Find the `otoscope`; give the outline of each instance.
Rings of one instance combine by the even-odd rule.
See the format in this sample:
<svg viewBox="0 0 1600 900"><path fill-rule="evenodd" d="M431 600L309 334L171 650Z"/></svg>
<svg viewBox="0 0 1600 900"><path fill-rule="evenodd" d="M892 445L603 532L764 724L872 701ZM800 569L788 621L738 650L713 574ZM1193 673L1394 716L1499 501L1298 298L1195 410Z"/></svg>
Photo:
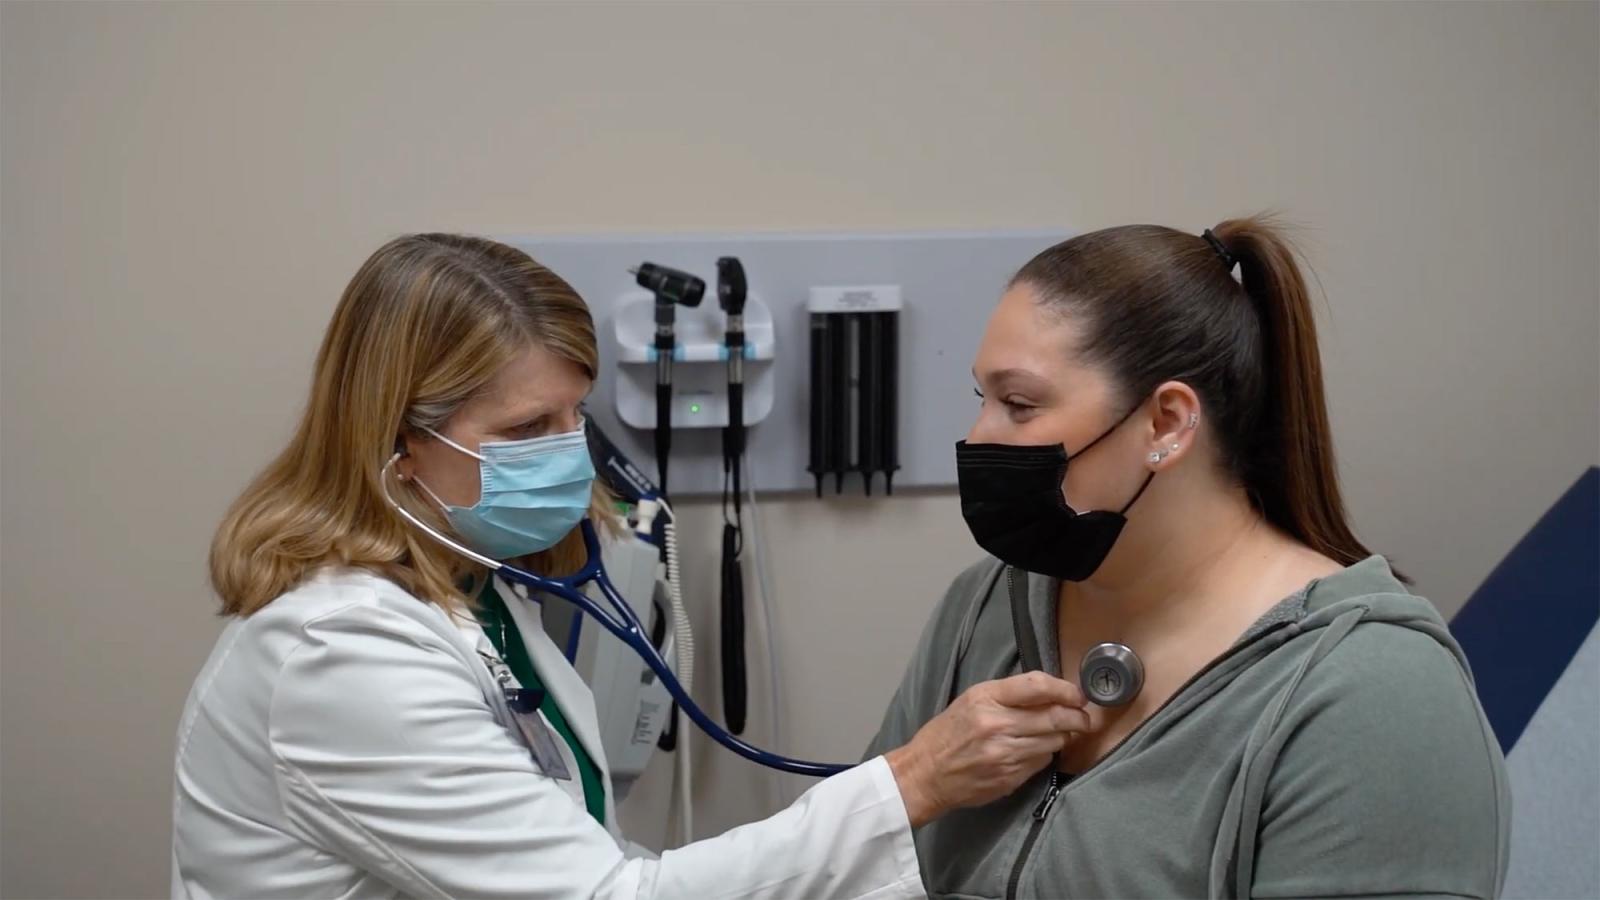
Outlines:
<svg viewBox="0 0 1600 900"><path fill-rule="evenodd" d="M655 453L657 458L660 493L663 497L668 496L668 462L671 445L672 366L675 349L675 309L678 304L693 308L700 304L706 286L702 279L678 270L645 261L629 272L635 275L637 284L654 293L656 334L654 346L657 356Z"/></svg>
<svg viewBox="0 0 1600 900"><path fill-rule="evenodd" d="M735 257L723 257L718 260L718 302L726 317L724 341L727 360L728 419L722 435L724 478L723 511L725 521L722 544L721 587L723 686L724 709L729 731L736 735L743 734L747 712L747 689L743 579L740 557L742 546L741 470L743 465L745 434L742 391L745 336L743 319L747 293L747 282L742 263ZM732 487L730 511L728 487Z"/></svg>
<svg viewBox="0 0 1600 900"><path fill-rule="evenodd" d="M743 365L746 345L743 319L747 293L746 275L740 260L735 257L723 257L718 260L718 302L726 317L725 336L725 350L727 357L728 421L723 438L724 472L731 475L735 504L740 496L740 461L744 453L745 426L743 420Z"/></svg>

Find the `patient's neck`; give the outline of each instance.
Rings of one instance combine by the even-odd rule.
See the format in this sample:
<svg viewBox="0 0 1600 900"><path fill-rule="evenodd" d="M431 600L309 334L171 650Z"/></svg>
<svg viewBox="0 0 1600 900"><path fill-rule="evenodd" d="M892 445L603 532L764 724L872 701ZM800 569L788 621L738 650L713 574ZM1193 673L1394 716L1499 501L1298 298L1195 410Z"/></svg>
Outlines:
<svg viewBox="0 0 1600 900"><path fill-rule="evenodd" d="M1082 583L1063 583L1059 602L1063 633L1095 636L1096 640L1116 640L1131 644L1199 630L1232 629L1242 618L1265 611L1259 591L1249 589L1294 543L1266 523L1241 490L1209 488L1201 484L1176 480L1143 511L1138 503L1129 513L1129 522L1114 551L1092 578Z"/></svg>

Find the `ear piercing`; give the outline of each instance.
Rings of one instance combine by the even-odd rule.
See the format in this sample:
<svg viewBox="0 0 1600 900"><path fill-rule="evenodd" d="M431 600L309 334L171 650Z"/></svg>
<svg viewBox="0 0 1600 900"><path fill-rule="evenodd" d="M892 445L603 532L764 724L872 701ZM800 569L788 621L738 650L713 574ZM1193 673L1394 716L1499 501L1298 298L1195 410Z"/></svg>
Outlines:
<svg viewBox="0 0 1600 900"><path fill-rule="evenodd" d="M1197 427L1198 419L1198 413L1192 411L1188 419L1187 427L1191 430Z"/></svg>

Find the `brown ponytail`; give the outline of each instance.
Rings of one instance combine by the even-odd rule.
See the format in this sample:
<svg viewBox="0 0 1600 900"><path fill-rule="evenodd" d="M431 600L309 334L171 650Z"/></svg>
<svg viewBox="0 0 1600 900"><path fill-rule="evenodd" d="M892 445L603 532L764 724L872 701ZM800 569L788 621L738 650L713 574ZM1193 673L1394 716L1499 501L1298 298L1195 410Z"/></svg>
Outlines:
<svg viewBox="0 0 1600 900"><path fill-rule="evenodd" d="M1263 217L1226 220L1212 229L1219 243L1237 260L1241 283L1262 324L1263 363L1266 373L1264 397L1246 472L1246 486L1267 520L1318 552L1347 565L1371 555L1350 529L1338 482L1311 297L1293 248L1276 225Z"/></svg>
<svg viewBox="0 0 1600 900"><path fill-rule="evenodd" d="M1084 327L1083 351L1114 375L1126 403L1135 403L1167 379L1185 382L1198 393L1219 445L1223 463L1269 522L1316 551L1346 566L1371 555L1350 529L1338 484L1310 295L1291 245L1268 219L1258 217L1226 221L1216 226L1210 239L1152 225L1123 226L1082 235L1042 252L1012 279L1035 288L1042 301L1074 315Z"/></svg>

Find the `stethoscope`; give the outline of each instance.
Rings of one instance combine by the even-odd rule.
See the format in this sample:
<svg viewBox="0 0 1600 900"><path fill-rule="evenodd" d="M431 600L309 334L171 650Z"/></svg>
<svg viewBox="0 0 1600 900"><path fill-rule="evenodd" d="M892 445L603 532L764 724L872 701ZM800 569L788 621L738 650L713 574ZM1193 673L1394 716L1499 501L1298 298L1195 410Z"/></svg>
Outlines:
<svg viewBox="0 0 1600 900"><path fill-rule="evenodd" d="M1126 645L1115 642L1101 642L1086 652L1080 662L1078 673L1080 687L1088 699L1100 707L1111 708L1129 705L1140 694L1144 683L1144 667L1138 655ZM1043 663L1029 608L1025 578L1016 567L1007 566L1004 570L1020 664L1025 671L1044 670Z"/></svg>
<svg viewBox="0 0 1600 900"><path fill-rule="evenodd" d="M396 512L440 544L488 568L493 573L532 590L545 592L573 604L633 650L660 680L665 688L696 726L722 746L752 762L784 772L815 777L827 777L845 771L854 765L828 764L795 759L760 749L727 732L700 708L684 688L650 640L639 618L613 585L603 565L601 548L593 523L586 517L579 524L587 557L585 565L575 574L559 578L537 575L473 551L445 535L398 503L391 494L387 483L401 454L395 453L383 467L379 481L385 499ZM598 587L610 611L579 590L591 582Z"/></svg>

